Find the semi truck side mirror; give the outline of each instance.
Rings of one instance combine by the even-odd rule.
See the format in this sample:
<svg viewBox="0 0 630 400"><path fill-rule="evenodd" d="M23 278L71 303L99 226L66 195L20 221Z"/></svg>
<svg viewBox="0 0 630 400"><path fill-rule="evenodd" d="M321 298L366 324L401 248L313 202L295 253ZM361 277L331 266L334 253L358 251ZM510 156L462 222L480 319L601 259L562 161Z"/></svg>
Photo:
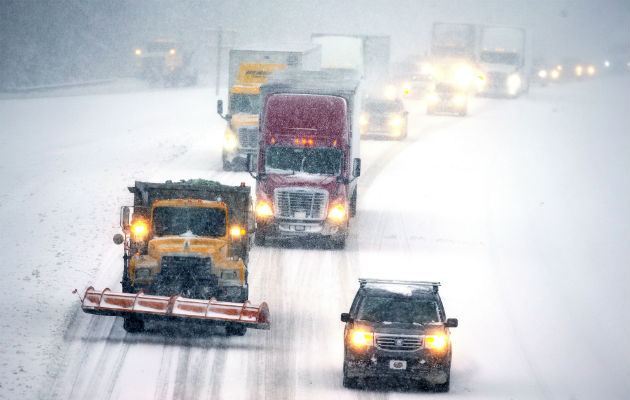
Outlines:
<svg viewBox="0 0 630 400"><path fill-rule="evenodd" d="M115 235L114 234L113 240L116 245L119 245L123 243L124 239L123 235L119 233Z"/></svg>
<svg viewBox="0 0 630 400"><path fill-rule="evenodd" d="M217 113L221 116L223 117L223 102L222 100L218 100L217 103Z"/></svg>
<svg viewBox="0 0 630 400"><path fill-rule="evenodd" d="M341 321L346 323L351 321L352 319L349 313L342 313L341 316Z"/></svg>
<svg viewBox="0 0 630 400"><path fill-rule="evenodd" d="M354 158L353 163L353 172L352 170L353 177L359 177L361 172L361 159L359 158Z"/></svg>
<svg viewBox="0 0 630 400"><path fill-rule="evenodd" d="M121 226L124 230L128 228L130 224L129 222L130 220L130 211L129 207L125 206L123 206L121 212Z"/></svg>

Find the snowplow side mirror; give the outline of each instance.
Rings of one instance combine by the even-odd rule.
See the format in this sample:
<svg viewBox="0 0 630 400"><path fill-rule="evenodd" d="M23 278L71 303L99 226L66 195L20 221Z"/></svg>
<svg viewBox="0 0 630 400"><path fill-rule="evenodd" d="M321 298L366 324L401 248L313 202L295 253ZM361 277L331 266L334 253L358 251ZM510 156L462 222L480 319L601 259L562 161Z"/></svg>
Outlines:
<svg viewBox="0 0 630 400"><path fill-rule="evenodd" d="M341 321L345 323L353 321L349 313L342 313L341 316Z"/></svg>
<svg viewBox="0 0 630 400"><path fill-rule="evenodd" d="M124 239L123 235L119 233L114 235L113 240L116 245L119 245L123 243Z"/></svg>
<svg viewBox="0 0 630 400"><path fill-rule="evenodd" d="M353 169L352 171L353 177L359 177L361 173L361 159L359 158L354 158L353 161Z"/></svg>
<svg viewBox="0 0 630 400"><path fill-rule="evenodd" d="M456 318L448 318L445 323L446 328L447 327L451 327L453 328L458 327L458 319Z"/></svg>
<svg viewBox="0 0 630 400"><path fill-rule="evenodd" d="M128 228L130 224L130 211L129 207L125 206L123 206L121 212L121 226L124 230Z"/></svg>

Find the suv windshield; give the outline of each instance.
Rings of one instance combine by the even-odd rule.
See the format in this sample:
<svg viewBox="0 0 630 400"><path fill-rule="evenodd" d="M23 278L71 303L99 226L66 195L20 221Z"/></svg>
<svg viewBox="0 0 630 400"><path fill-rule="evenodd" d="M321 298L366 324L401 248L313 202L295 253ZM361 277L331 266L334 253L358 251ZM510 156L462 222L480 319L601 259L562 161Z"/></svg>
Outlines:
<svg viewBox="0 0 630 400"><path fill-rule="evenodd" d="M224 210L219 208L187 207L158 207L154 209L152 223L153 231L156 236L174 235L180 235L189 231L198 236L208 236L217 237L224 236L226 232L226 215Z"/></svg>
<svg viewBox="0 0 630 400"><path fill-rule="evenodd" d="M340 172L342 155L340 150L336 148L289 147L287 146L272 146L267 150L266 159L266 172L271 173L289 173L303 172L311 174L338 175Z"/></svg>
<svg viewBox="0 0 630 400"><path fill-rule="evenodd" d="M232 114L244 113L245 114L259 114L260 110L260 95L236 94L232 94L230 98L230 110Z"/></svg>
<svg viewBox="0 0 630 400"><path fill-rule="evenodd" d="M424 324L434 322L439 322L437 309L437 305L434 301L404 297L371 297L364 297L359 305L357 319L366 321L379 322L413 323Z"/></svg>

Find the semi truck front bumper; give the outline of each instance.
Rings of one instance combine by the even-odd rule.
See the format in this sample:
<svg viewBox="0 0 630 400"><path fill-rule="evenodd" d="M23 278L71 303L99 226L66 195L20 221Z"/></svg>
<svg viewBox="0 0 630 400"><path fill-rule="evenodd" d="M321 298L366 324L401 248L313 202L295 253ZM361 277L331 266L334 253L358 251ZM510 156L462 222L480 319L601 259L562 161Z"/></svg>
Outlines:
<svg viewBox="0 0 630 400"><path fill-rule="evenodd" d="M257 232L261 232L265 236L271 238L298 238L321 237L330 237L345 236L347 233L347 221L340 222L333 222L328 220L318 221L309 221L267 218L265 219L257 219Z"/></svg>

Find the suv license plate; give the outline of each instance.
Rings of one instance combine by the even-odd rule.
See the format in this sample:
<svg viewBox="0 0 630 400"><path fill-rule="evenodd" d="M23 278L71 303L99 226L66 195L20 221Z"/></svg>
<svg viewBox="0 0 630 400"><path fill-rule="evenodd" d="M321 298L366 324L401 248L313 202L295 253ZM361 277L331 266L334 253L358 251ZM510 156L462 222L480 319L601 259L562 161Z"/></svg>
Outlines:
<svg viewBox="0 0 630 400"><path fill-rule="evenodd" d="M294 230L297 231L305 231L305 226L303 225L294 225Z"/></svg>
<svg viewBox="0 0 630 400"><path fill-rule="evenodd" d="M407 361L401 360L390 360L389 363L389 367L390 369L399 370L405 370L407 365Z"/></svg>

